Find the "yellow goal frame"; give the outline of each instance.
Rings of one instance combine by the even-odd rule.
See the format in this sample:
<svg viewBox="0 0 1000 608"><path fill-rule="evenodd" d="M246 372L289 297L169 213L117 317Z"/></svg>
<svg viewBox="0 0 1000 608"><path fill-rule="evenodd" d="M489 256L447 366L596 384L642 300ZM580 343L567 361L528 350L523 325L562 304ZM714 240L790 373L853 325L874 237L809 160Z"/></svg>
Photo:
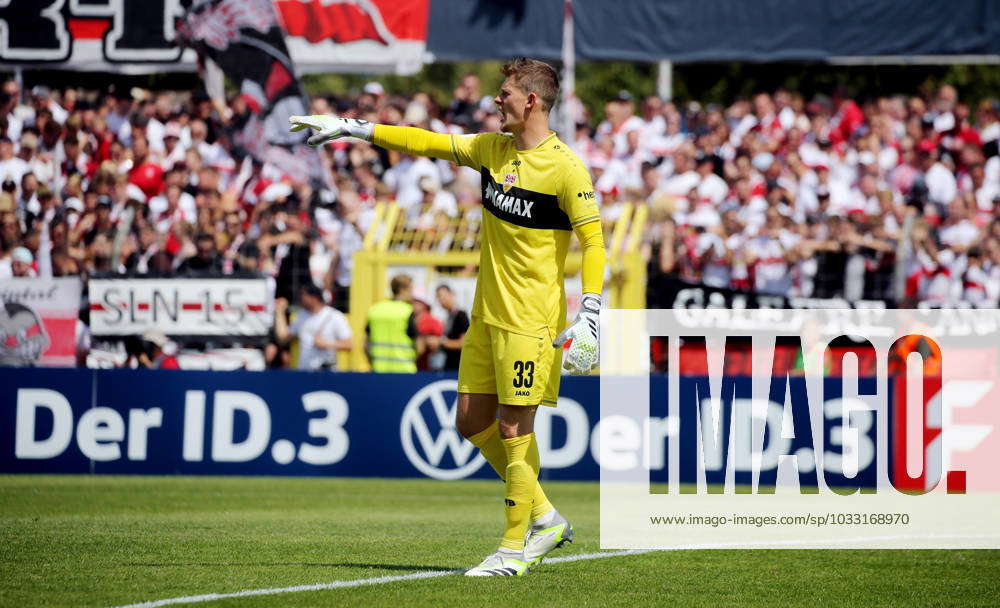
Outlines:
<svg viewBox="0 0 1000 608"><path fill-rule="evenodd" d="M364 349L366 317L364 312L373 304L388 297L387 271L391 266L463 267L477 266L479 261L478 224L466 218L451 220L443 227L452 237L442 252L441 237L408 227L402 210L393 203L378 202L375 207L374 218L365 236L362 248L354 254L348 315L353 335L353 345L345 368L354 371L371 371ZM606 223L609 273L606 283L610 308L643 309L646 302L646 264L640 246L649 208L643 204L624 203L614 223ZM566 276L574 276L580 272L582 254L575 238L566 262ZM455 235L471 235L466 240L473 245L466 249L454 248Z"/></svg>

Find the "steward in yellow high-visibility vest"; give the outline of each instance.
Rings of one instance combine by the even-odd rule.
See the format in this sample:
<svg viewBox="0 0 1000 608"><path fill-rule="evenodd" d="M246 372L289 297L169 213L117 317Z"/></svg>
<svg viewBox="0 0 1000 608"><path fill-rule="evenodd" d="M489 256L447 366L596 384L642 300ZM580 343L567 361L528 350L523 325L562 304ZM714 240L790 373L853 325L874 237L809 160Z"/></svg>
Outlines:
<svg viewBox="0 0 1000 608"><path fill-rule="evenodd" d="M370 307L367 316L366 338L367 336L366 351L373 370L380 373L415 373L417 353L416 345L417 331L411 300L412 296L412 279L407 275L398 275L392 279L390 285L393 295L392 299L381 301Z"/></svg>

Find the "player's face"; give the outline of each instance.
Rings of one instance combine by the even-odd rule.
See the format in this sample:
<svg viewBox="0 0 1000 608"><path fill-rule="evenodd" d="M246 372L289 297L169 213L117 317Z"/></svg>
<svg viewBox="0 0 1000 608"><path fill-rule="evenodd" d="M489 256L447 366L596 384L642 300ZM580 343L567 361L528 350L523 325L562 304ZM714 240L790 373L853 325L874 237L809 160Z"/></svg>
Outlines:
<svg viewBox="0 0 1000 608"><path fill-rule="evenodd" d="M501 86L498 95L493 99L499 110L501 121L501 130L509 132L514 132L523 128L528 100L528 96L521 88L517 86L511 78L507 78Z"/></svg>

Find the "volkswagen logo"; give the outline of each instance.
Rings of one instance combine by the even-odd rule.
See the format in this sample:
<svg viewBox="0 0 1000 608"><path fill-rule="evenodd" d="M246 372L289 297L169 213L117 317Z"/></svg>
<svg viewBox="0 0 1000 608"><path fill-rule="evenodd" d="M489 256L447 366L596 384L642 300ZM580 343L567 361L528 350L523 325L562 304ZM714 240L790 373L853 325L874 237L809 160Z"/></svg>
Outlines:
<svg viewBox="0 0 1000 608"><path fill-rule="evenodd" d="M437 381L427 385L414 394L403 410L400 428L401 444L408 459L419 471L432 478L442 480L453 480L465 478L480 469L486 461L473 445L462 437L455 427L455 416L457 405L457 380L451 379ZM446 453L450 453L454 466L442 469L441 464ZM436 437L428 424L428 418L436 421ZM456 395L450 402L445 397L446 392Z"/></svg>

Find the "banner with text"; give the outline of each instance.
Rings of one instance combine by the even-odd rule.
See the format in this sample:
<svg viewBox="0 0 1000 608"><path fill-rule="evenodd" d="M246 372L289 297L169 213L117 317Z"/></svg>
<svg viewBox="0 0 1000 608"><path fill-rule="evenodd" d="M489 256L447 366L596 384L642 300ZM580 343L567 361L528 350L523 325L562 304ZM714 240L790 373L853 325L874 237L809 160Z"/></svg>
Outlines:
<svg viewBox="0 0 1000 608"><path fill-rule="evenodd" d="M153 327L169 335L204 336L236 336L257 337L267 335L274 321L268 305L270 301L266 279L130 279L94 279L89 282L91 330L95 336L122 336L140 334Z"/></svg>
<svg viewBox="0 0 1000 608"><path fill-rule="evenodd" d="M75 334L81 298L81 282L75 278L11 278L0 284L0 365L11 366L71 366L76 364L76 343Z"/></svg>
<svg viewBox="0 0 1000 608"><path fill-rule="evenodd" d="M612 440L622 457L601 459L601 548L658 549L677 547L777 547L824 548L846 544L858 548L1000 548L1000 476L997 471L1000 382L1000 310L846 309L804 310L638 310L608 309L601 314L602 333L620 338L601 344L601 454L606 456ZM654 336L667 342L666 382L656 383L649 370L649 344Z"/></svg>
<svg viewBox="0 0 1000 608"><path fill-rule="evenodd" d="M22 472L148 474L317 475L495 479L495 474L472 444L464 440L454 426L458 382L453 375L425 373L396 375L281 371L230 372L52 369L0 370L0 473ZM661 406L648 421L633 426L626 420L600 417L598 377L563 377L557 408L540 407L535 423L544 479L598 480L599 464L614 470L648 461L654 482L665 477L669 460L665 441L648 448L638 440L643 428L690 447L698 431L666 413L668 377L654 374L649 380L650 394ZM852 457L857 475L848 482L864 487L874 484L877 463L865 446L875 444L877 426L867 417L841 417L841 396L831 392L818 434L844 440L827 442L820 459L831 472L846 455ZM758 467L773 479L782 463L778 455L802 448L804 440L785 437L783 407L776 402L761 410L759 422L771 438ZM710 483L723 483L727 460L714 451L703 467ZM705 377L692 376L682 379L682 395L701 386ZM796 420L808 419L796 402L791 406ZM695 471L684 469L684 482L694 483Z"/></svg>
<svg viewBox="0 0 1000 608"><path fill-rule="evenodd" d="M884 309L890 304L882 300L865 300L849 301L843 298L824 298L788 296L747 291L711 286L706 284L686 281L673 276L661 274L650 278L647 285L647 304L650 308L659 309L827 309L845 308Z"/></svg>
<svg viewBox="0 0 1000 608"><path fill-rule="evenodd" d="M323 475L389 477L428 477L436 479L495 478L494 472L471 443L464 440L454 426L458 382L454 375L424 373L400 375L285 371L247 372L51 369L0 370L0 472L255 475ZM598 467L591 446L598 426L598 378L565 378L558 408L541 408L535 424L546 478L597 480Z"/></svg>
<svg viewBox="0 0 1000 608"><path fill-rule="evenodd" d="M0 29L3 33L0 60L3 64L89 71L103 71L138 74L172 71L196 71L196 53L191 49L183 49L176 44L178 22L185 14L185 4L200 6L206 2L186 0L148 0L127 2L116 0L8 0L0 3ZM273 4L282 19L291 59L300 72L349 71L384 71L408 74L416 73L425 62L429 0L372 0L364 2L321 2L314 0L273 0ZM231 14L225 24L236 29L254 22L248 2L227 0L225 10ZM225 28L215 28L213 34L226 36Z"/></svg>

